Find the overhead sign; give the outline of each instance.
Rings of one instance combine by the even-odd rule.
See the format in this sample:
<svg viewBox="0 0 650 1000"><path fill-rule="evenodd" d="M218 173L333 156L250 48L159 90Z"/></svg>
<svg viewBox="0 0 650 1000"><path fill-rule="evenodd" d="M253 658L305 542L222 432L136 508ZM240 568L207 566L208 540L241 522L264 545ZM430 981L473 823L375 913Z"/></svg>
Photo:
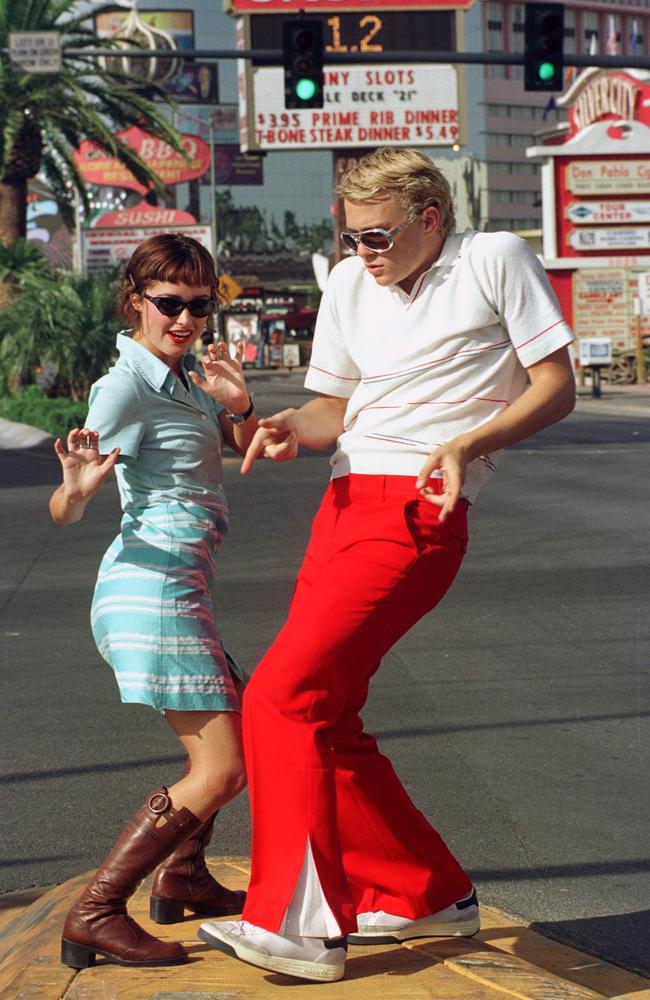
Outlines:
<svg viewBox="0 0 650 1000"><path fill-rule="evenodd" d="M577 250L586 251L597 251L605 249L650 249L650 227L619 227L617 228L598 228L574 230L568 233L568 243Z"/></svg>
<svg viewBox="0 0 650 1000"><path fill-rule="evenodd" d="M233 14L276 13L280 14L295 10L309 15L319 11L356 10L374 11L386 9L404 11L408 10L437 9L441 10L468 9L473 5L474 0L412 0L224 0L224 8L227 13Z"/></svg>
<svg viewBox="0 0 650 1000"><path fill-rule="evenodd" d="M579 225L591 224L641 222L650 223L650 201L588 201L572 202L568 205L566 216L573 223Z"/></svg>
<svg viewBox="0 0 650 1000"><path fill-rule="evenodd" d="M380 64L372 66L338 66L325 71L324 108L284 112L284 75L281 67L256 67L240 75L240 119L244 128L240 140L241 148L285 151L320 148L395 146L451 146L460 139L458 89L456 69L451 65L419 65ZM254 122L245 111L252 105L255 110ZM252 78L253 102L246 92Z"/></svg>
<svg viewBox="0 0 650 1000"><path fill-rule="evenodd" d="M81 237L81 258L84 271L93 272L110 269L126 262L139 244L150 236L170 232L195 238L213 254L211 227L207 226L166 226L162 227L147 227L119 229L115 228L106 228L82 230Z"/></svg>
<svg viewBox="0 0 650 1000"><path fill-rule="evenodd" d="M172 185L198 178L209 170L211 153L208 143L194 135L181 135L181 144L187 156L186 160L168 144L135 126L117 134L128 146L135 150L146 164L158 177L164 185ZM74 159L80 174L86 182L101 185L128 188L144 194L149 188L138 181L123 163L109 154L99 143L85 139L74 154Z"/></svg>
<svg viewBox="0 0 650 1000"><path fill-rule="evenodd" d="M61 71L62 65L60 33L57 31L45 31L41 32L9 32L9 55L12 70L28 73L55 73Z"/></svg>
<svg viewBox="0 0 650 1000"><path fill-rule="evenodd" d="M574 194L587 195L613 194L617 196L624 194L650 194L650 158L636 160L628 159L612 160L614 159L600 160L577 159L567 162L565 170L565 181L567 189Z"/></svg>
<svg viewBox="0 0 650 1000"><path fill-rule="evenodd" d="M370 13L366 11L353 11L346 9L332 14L309 11L309 19L317 21L322 25L324 55L345 58L347 53L365 53L377 55L391 51L405 51L410 53L445 52L455 51L455 18L453 12L442 10L414 10L406 14L395 10ZM248 26L250 30L250 49L283 49L283 20L272 14L267 15L260 13L248 19Z"/></svg>

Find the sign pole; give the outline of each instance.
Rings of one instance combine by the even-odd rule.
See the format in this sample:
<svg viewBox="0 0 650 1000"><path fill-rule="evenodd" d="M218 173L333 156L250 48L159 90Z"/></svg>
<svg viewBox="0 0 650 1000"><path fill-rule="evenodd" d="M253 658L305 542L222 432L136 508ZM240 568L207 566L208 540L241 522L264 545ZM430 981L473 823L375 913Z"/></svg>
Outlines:
<svg viewBox="0 0 650 1000"><path fill-rule="evenodd" d="M210 170L209 174L210 180L209 188L210 194L210 222L213 247L212 253L215 263L215 270L218 272L217 227L216 200L215 156L214 139L214 125L211 112L208 116L209 129L208 134L208 140L211 154L210 159Z"/></svg>
<svg viewBox="0 0 650 1000"><path fill-rule="evenodd" d="M635 316L636 337L635 335L636 345L636 365L637 369L636 378L636 383L639 385L646 383L645 363L641 327L641 311Z"/></svg>

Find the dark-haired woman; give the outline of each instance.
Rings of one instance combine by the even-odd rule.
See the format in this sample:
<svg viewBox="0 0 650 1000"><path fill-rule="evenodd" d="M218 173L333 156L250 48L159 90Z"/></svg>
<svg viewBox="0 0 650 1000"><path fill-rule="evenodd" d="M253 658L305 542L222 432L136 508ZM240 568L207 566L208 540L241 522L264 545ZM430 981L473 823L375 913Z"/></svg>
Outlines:
<svg viewBox="0 0 650 1000"><path fill-rule="evenodd" d="M121 313L131 328L118 336L119 361L92 387L86 428L70 432L65 449L59 439L54 446L63 468L63 481L50 500L50 513L58 524L79 522L89 501L115 466L123 512L121 530L102 560L92 605L92 630L100 653L114 670L122 701L148 704L162 713L183 746L189 761L182 779L153 793L122 832L112 850L65 919L61 961L79 969L94 964L96 953L122 965L167 965L188 961L182 944L161 941L145 932L127 913L125 904L143 878L160 866L152 890L152 917L162 924L182 920L185 907L201 914L223 915L240 912L245 894L225 889L208 874L203 855L217 810L245 787L237 667L226 653L216 628L210 592L217 551L228 525L228 512L222 484L222 444L243 454L258 424L243 377L241 351L232 359L224 344L210 345L199 376L190 349L206 328L217 305L218 281L211 255L195 239L165 233L141 242L127 265L120 301Z"/></svg>

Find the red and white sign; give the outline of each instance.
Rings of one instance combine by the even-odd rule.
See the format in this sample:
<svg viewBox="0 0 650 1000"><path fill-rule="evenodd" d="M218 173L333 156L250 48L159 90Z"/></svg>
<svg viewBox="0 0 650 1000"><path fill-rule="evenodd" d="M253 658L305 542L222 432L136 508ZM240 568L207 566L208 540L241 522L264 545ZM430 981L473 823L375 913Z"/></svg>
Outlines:
<svg viewBox="0 0 650 1000"><path fill-rule="evenodd" d="M190 236L198 240L209 252L213 253L211 230L209 226L166 226L162 227L148 227L119 229L115 228L92 229L82 230L81 237L81 257L84 271L97 271L109 269L127 261L137 246L144 240L159 233L175 232L180 235Z"/></svg>
<svg viewBox="0 0 650 1000"><path fill-rule="evenodd" d="M210 147L203 139L193 135L181 135L181 143L188 159L184 158L167 143L134 126L116 135L133 149L165 185L173 185L201 177L210 168ZM84 140L74 155L75 162L83 179L91 184L128 188L144 194L149 188L139 182L119 160L108 153L104 147L90 140Z"/></svg>
<svg viewBox="0 0 650 1000"><path fill-rule="evenodd" d="M136 205L111 212L106 212L98 218L95 224L95 228L154 227L172 227L192 225L197 224L197 220L191 213L176 209L158 206L153 206L144 201Z"/></svg>
<svg viewBox="0 0 650 1000"><path fill-rule="evenodd" d="M394 65L383 64L374 66L337 66L325 70L324 107L319 109L284 111L284 75L281 67L259 67L252 70L253 101L247 100L246 82L252 78L247 73L240 78L240 118L247 125L243 140L247 149L280 150L390 146L451 146L460 139L458 86L455 66L443 64ZM245 112L252 106L255 110L254 122Z"/></svg>
<svg viewBox="0 0 650 1000"><path fill-rule="evenodd" d="M412 0L225 0L225 11L232 14L277 13L281 14L293 11L299 11L307 16L314 12L342 10L350 11L359 10L371 11L388 9L393 10L426 9L446 10L459 9L468 9L473 5L474 0Z"/></svg>
<svg viewBox="0 0 650 1000"><path fill-rule="evenodd" d="M639 274L647 274L650 251L650 71L633 69L611 71L591 68L584 70L556 102L556 106L567 110L568 120L545 134L543 144L528 150L528 154L545 161L542 171L544 261L566 315L579 337L610 337L616 350L631 353L635 348L635 331L641 322L640 332L645 337L650 330L647 317L635 318L633 307L638 295Z"/></svg>

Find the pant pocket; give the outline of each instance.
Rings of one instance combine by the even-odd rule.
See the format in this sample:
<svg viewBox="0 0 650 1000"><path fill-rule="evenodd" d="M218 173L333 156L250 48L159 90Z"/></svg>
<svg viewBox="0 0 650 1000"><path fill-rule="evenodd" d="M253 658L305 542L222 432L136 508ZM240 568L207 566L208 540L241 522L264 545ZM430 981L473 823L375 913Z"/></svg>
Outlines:
<svg viewBox="0 0 650 1000"><path fill-rule="evenodd" d="M468 540L466 511L467 507L466 501L462 500L442 524L439 519L440 509L428 501L417 499L413 499L405 503L403 510L405 523L413 545L419 554L424 554L433 549L444 547L457 547L462 553L466 552Z"/></svg>

